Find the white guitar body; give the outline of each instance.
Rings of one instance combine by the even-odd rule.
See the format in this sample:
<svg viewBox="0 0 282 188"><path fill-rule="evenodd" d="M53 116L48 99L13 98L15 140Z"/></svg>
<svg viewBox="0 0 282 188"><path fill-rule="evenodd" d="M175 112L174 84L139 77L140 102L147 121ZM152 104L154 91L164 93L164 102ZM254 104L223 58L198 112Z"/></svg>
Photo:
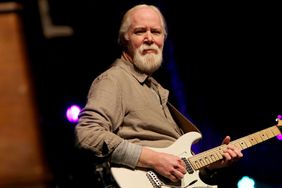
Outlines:
<svg viewBox="0 0 282 188"><path fill-rule="evenodd" d="M126 168L120 167L111 167L111 171L113 176L118 184L122 188L153 188L168 187L170 188L175 187L179 188L183 187L192 188L217 188L216 184L212 186L206 184L200 179L199 174L199 170L193 170L192 174L187 173L181 181L181 185L174 186L163 183L162 185L155 184L155 182L151 182L147 174L152 171L141 170L134 170ZM193 143L201 138L201 134L197 132L189 132L180 137L178 140L168 147L164 148L150 148L154 150L167 153L176 155L182 158L188 158L192 155L191 150L191 146Z"/></svg>

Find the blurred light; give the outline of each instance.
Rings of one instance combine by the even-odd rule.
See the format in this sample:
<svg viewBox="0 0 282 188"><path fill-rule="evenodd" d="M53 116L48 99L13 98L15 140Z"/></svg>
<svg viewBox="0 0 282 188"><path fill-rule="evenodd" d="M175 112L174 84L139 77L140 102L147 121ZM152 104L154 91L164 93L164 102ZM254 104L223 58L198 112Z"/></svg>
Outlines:
<svg viewBox="0 0 282 188"><path fill-rule="evenodd" d="M255 181L251 178L247 176L243 176L238 182L237 184L238 188L255 188Z"/></svg>
<svg viewBox="0 0 282 188"><path fill-rule="evenodd" d="M74 123L78 122L78 114L80 113L81 109L80 107L76 105L73 105L67 109L66 115L69 122Z"/></svg>
<svg viewBox="0 0 282 188"><path fill-rule="evenodd" d="M281 141L282 139L282 134L280 134L276 136L277 139Z"/></svg>

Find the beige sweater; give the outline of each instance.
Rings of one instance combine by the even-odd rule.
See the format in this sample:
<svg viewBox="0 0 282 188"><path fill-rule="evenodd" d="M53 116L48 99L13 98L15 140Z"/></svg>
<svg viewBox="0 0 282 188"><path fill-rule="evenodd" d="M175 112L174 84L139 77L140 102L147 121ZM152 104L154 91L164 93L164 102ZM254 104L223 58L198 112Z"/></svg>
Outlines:
<svg viewBox="0 0 282 188"><path fill-rule="evenodd" d="M78 142L81 147L92 150L97 157L106 157L110 156L113 163L119 163L134 168L136 165L141 152L141 146L160 147L167 147L184 133L177 125L173 119L167 105L168 99L169 91L164 88L152 78L137 71L132 64L121 59L117 59L115 63L107 70L96 78L93 82L90 89L86 104L79 116L79 122L76 127L76 133Z"/></svg>

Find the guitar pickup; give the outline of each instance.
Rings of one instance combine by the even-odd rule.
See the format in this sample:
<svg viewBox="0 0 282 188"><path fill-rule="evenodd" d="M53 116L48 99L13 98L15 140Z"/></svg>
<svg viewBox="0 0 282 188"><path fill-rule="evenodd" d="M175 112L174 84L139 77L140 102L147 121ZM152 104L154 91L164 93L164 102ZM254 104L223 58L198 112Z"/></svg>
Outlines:
<svg viewBox="0 0 282 188"><path fill-rule="evenodd" d="M184 162L185 163L187 172L190 174L194 173L194 171L191 165L187 159L183 157L184 158L181 158Z"/></svg>

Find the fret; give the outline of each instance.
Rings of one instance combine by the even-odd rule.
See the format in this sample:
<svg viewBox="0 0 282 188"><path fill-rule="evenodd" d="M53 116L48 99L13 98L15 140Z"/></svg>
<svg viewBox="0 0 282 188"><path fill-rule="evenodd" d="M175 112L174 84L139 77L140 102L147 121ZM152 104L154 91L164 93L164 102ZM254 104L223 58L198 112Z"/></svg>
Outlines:
<svg viewBox="0 0 282 188"><path fill-rule="evenodd" d="M246 146L246 148L251 147L253 145L251 141L250 141L248 136L245 136L244 139Z"/></svg>
<svg viewBox="0 0 282 188"><path fill-rule="evenodd" d="M201 165L201 167L208 165L207 163L204 163L206 162L202 159L204 158L200 158L199 160Z"/></svg>
<svg viewBox="0 0 282 188"><path fill-rule="evenodd" d="M223 155L224 152L223 152L226 147L226 145L222 145L218 147L217 147L220 154Z"/></svg>
<svg viewBox="0 0 282 188"><path fill-rule="evenodd" d="M195 169L200 169L202 166L199 161L194 161L194 163L196 167Z"/></svg>
<svg viewBox="0 0 282 188"><path fill-rule="evenodd" d="M195 163L199 170L202 166L199 161L195 161Z"/></svg>
<svg viewBox="0 0 282 188"><path fill-rule="evenodd" d="M253 134L246 137L248 138L248 139L251 144L252 145L256 145L258 142L255 136Z"/></svg>
<svg viewBox="0 0 282 188"><path fill-rule="evenodd" d="M220 154L218 153L215 153L217 156L219 161L220 160L224 157Z"/></svg>
<svg viewBox="0 0 282 188"><path fill-rule="evenodd" d="M255 133L254 135L253 133L255 140L256 138L257 143L259 143L263 142L262 138L260 137L261 136Z"/></svg>
<svg viewBox="0 0 282 188"><path fill-rule="evenodd" d="M214 154L210 154L211 163L212 162L214 162L218 160L215 156Z"/></svg>
<svg viewBox="0 0 282 188"><path fill-rule="evenodd" d="M268 138L271 138L275 136L271 130L270 128L269 128L265 130L265 134L266 134Z"/></svg>
<svg viewBox="0 0 282 188"><path fill-rule="evenodd" d="M277 135L281 134L281 133L278 127L276 126L275 126L271 128L271 130L276 137Z"/></svg>
<svg viewBox="0 0 282 188"><path fill-rule="evenodd" d="M262 131L261 138L262 136L263 141L268 140L268 138L266 134L265 135L265 131Z"/></svg>
<svg viewBox="0 0 282 188"><path fill-rule="evenodd" d="M214 151L209 151L208 154L209 160L210 158L211 163L217 161L219 159L217 155L212 152Z"/></svg>
<svg viewBox="0 0 282 188"><path fill-rule="evenodd" d="M203 152L188 159L194 168L195 169L199 169L210 164L214 162L222 159L223 158L222 154L225 147L224 146L220 146L213 149Z"/></svg>
<svg viewBox="0 0 282 188"><path fill-rule="evenodd" d="M244 139L243 138L241 139L236 140L230 143L234 144L236 147L243 149L242 150L246 148L248 148L248 147Z"/></svg>
<svg viewBox="0 0 282 188"><path fill-rule="evenodd" d="M208 156L205 156L204 159L207 164L211 164L211 162Z"/></svg>

